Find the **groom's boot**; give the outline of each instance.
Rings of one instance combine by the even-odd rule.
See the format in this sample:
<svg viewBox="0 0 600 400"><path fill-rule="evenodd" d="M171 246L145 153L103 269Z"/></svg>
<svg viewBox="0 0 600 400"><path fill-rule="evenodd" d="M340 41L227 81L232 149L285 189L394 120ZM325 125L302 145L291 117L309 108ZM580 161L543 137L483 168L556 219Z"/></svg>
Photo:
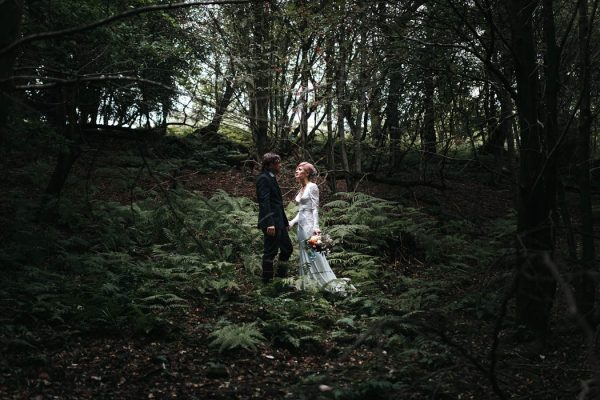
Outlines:
<svg viewBox="0 0 600 400"><path fill-rule="evenodd" d="M271 282L273 279L274 272L273 269L273 261L263 261L262 266L262 280L264 284Z"/></svg>
<svg viewBox="0 0 600 400"><path fill-rule="evenodd" d="M276 277L281 278L287 278L288 274L288 269L289 261L284 261L278 260Z"/></svg>

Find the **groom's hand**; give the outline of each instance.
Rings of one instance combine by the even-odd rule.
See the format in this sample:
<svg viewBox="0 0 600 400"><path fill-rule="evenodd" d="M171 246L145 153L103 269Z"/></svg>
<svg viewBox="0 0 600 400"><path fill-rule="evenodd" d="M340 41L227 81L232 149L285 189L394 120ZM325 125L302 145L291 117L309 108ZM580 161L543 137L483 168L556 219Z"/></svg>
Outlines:
<svg viewBox="0 0 600 400"><path fill-rule="evenodd" d="M275 236L276 230L275 231L275 226L270 226L266 228L266 231L267 235L271 236Z"/></svg>

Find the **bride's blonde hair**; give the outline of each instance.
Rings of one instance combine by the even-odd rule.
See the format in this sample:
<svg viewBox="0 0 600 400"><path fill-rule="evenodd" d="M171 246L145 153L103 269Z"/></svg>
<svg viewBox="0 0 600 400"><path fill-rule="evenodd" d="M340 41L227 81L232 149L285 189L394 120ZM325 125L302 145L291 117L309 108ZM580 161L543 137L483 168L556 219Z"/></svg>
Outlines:
<svg viewBox="0 0 600 400"><path fill-rule="evenodd" d="M319 174L313 164L306 162L302 162L296 166L298 167L296 168L301 167L306 171L308 172L308 174L309 180L310 180Z"/></svg>

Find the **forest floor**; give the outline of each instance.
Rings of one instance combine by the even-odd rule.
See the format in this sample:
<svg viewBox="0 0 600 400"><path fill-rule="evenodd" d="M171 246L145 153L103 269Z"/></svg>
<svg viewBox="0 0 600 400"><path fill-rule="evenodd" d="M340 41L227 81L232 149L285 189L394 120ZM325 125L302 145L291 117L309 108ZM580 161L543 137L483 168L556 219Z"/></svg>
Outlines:
<svg viewBox="0 0 600 400"><path fill-rule="evenodd" d="M505 300L510 290L511 262L509 229L514 220L508 183L492 184L489 174L475 166L457 168L446 181L445 191L425 185L408 187L363 180L356 191L398 203L432 221L430 228L436 232L427 247L414 235L392 244L378 260L371 279L357 280L358 294L344 298L294 291L277 284L265 285L240 262L232 262L234 282L225 288L188 295L185 307L155 310L164 323L150 329L81 329L69 313L52 318L56 305L36 310L47 297L43 290L36 292L37 304L16 296L8 287L30 276L26 267L6 271L2 294L0 390L1 399L244 399L248 398L275 399L491 399L575 399L585 381L593 376L594 358L588 351L583 335L575 329L562 329L576 324L566 316L563 290L559 290L553 316L553 332L544 348L527 345L514 319L513 300ZM68 195L75 196L85 180L94 186L92 201L130 205L161 192L157 189L176 186L196 195L210 197L222 190L231 196L255 199L254 177L258 170L240 164L203 172L191 167L172 168L166 158L149 157L159 179L143 173L135 179L139 192L119 182L107 167L116 150L99 157L89 151L75 166L74 180L80 183L67 188ZM264 337L248 346L222 350L211 344L216 329L225 323L258 324ZM285 199L292 199L297 189L293 179L293 163L284 160L285 168L279 179ZM419 174L409 169L395 176L398 180L415 181ZM337 198L322 184L322 205ZM432 258L425 253L436 249L436 240L443 241L444 251ZM8 190L21 182L10 173L3 185ZM78 224L60 228L76 237L83 228ZM3 221L9 220L15 207L2 205ZM103 307L102 322L120 319ZM33 185L19 193L35 198L39 195ZM129 154L125 159L140 168L139 160ZM135 168L121 164L121 169L136 175ZM337 190L346 190L340 179ZM345 266L339 273L352 271Z"/></svg>

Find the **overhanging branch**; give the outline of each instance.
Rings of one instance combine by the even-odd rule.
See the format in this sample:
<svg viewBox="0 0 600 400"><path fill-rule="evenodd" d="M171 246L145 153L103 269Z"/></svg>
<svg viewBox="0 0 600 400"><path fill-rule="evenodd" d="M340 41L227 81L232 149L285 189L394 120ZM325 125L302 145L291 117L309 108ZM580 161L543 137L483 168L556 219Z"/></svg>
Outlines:
<svg viewBox="0 0 600 400"><path fill-rule="evenodd" d="M261 1L265 0L222 0L220 1L197 1L183 2L168 4L154 5L136 8L131 10L84 25L60 30L39 33L26 36L8 45L0 50L0 56L18 47L30 42L49 39L78 33L93 29L103 25L106 25L132 16L155 11L171 10L188 7L208 5L241 4Z"/></svg>
<svg viewBox="0 0 600 400"><path fill-rule="evenodd" d="M56 86L60 84L66 85L71 84L87 82L123 81L143 83L160 87L168 91L178 93L182 93L175 88L160 82L144 78L117 74L102 74L104 75L84 76L80 76L73 78L44 77L33 75L18 75L0 81L0 83L4 83L15 80L20 79L42 80L49 81L48 83L17 85L14 86L15 89L26 90L43 89Z"/></svg>

